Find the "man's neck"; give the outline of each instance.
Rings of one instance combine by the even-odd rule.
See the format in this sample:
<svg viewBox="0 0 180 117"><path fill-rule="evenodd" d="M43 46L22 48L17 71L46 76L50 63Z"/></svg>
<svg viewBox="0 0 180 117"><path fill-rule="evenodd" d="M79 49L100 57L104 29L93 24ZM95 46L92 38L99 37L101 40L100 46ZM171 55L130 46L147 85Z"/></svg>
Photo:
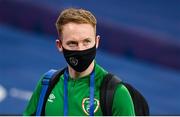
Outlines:
<svg viewBox="0 0 180 117"><path fill-rule="evenodd" d="M93 61L86 70L82 72L78 72L73 69L69 66L68 67L70 77L74 79L81 77L83 77L90 74L93 70L94 68L95 63L94 60Z"/></svg>

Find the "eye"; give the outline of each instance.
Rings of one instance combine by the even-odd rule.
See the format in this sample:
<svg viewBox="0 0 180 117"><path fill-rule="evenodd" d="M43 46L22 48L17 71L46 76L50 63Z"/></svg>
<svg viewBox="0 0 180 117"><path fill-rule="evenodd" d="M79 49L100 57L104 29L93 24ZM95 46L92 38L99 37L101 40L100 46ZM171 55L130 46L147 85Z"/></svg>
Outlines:
<svg viewBox="0 0 180 117"><path fill-rule="evenodd" d="M91 43L92 42L88 39L87 39L83 41L83 43L85 46Z"/></svg>
<svg viewBox="0 0 180 117"><path fill-rule="evenodd" d="M71 41L66 44L70 47L73 47L78 46L78 43L73 41Z"/></svg>

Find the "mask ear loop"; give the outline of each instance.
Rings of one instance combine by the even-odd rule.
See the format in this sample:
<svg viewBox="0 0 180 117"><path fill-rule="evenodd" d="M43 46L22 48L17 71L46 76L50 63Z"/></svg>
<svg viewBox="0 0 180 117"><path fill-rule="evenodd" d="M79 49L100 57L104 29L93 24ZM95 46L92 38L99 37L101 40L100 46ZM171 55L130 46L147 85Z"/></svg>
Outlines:
<svg viewBox="0 0 180 117"><path fill-rule="evenodd" d="M95 45L97 50L99 44L97 39L101 40L100 39L100 35L97 35L95 38ZM98 46L97 44L98 42Z"/></svg>

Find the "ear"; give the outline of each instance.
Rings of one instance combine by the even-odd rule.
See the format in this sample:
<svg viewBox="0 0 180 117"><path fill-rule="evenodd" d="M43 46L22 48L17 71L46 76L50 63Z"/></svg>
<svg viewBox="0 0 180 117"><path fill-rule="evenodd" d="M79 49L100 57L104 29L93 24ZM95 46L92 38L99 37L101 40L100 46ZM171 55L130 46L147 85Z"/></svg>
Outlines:
<svg viewBox="0 0 180 117"><path fill-rule="evenodd" d="M100 37L101 36L97 35L95 41L96 39L96 48L100 47L99 46L99 43Z"/></svg>
<svg viewBox="0 0 180 117"><path fill-rule="evenodd" d="M56 39L56 46L61 53L63 50L62 45L62 41L60 39Z"/></svg>

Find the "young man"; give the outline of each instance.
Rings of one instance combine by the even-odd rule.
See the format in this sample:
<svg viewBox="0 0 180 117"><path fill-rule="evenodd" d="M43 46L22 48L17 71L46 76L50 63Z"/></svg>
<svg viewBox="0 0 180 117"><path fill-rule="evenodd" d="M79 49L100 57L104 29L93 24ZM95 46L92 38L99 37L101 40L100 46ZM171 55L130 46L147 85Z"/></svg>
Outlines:
<svg viewBox="0 0 180 117"><path fill-rule="evenodd" d="M96 19L88 10L70 8L63 11L58 18L56 24L57 32L58 30L59 39L56 40L56 44L59 51L62 52L67 62L67 68L64 74L61 75L59 80L51 92L45 106L45 115L50 116L56 115L59 116L63 116L65 112L67 116L83 116L90 115L91 111L95 116L103 116L100 102L100 89L101 83L103 79L108 72L105 70L95 62L96 49L98 48L99 44L100 36L96 36ZM132 100L130 95L127 89L124 85L120 84L117 88L116 92L115 92L113 101L112 110L113 116L134 116L135 114ZM40 93L42 87L41 82L39 82L36 89L33 94L27 107L23 115L33 115L36 111ZM92 99L94 107L90 106L92 103ZM67 78L67 84L64 82ZM93 78L94 84L91 83ZM65 93L65 88L67 89ZM95 94L92 96L93 92Z"/></svg>

